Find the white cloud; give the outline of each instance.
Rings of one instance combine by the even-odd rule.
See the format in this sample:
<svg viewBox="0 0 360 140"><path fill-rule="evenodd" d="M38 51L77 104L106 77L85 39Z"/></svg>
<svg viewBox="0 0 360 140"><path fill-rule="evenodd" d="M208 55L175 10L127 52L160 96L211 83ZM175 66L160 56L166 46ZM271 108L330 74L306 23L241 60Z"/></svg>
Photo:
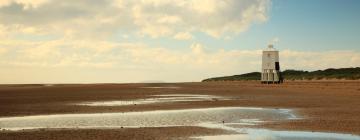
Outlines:
<svg viewBox="0 0 360 140"><path fill-rule="evenodd" d="M4 38L7 37L8 33L7 31L7 27L6 27L1 24L0 25L0 38Z"/></svg>
<svg viewBox="0 0 360 140"><path fill-rule="evenodd" d="M7 49L5 48L0 47L0 57L3 53L4 55L7 51Z"/></svg>
<svg viewBox="0 0 360 140"><path fill-rule="evenodd" d="M356 51L345 50L318 52L292 51L294 50L285 50L280 53L280 60L283 65L284 69L314 70L332 68L357 67L360 66L360 52Z"/></svg>
<svg viewBox="0 0 360 140"><path fill-rule="evenodd" d="M11 57L3 57L0 62L0 65L11 66L18 66L39 67L37 66L46 67L65 67L69 66L80 67L110 67L109 65L111 60L105 58L112 53L108 52L114 48L116 44L109 42L100 41L80 40L73 41L75 40L58 39L60 40L44 41L21 41L5 40L4 42L0 42L0 46L7 48L6 52L11 53ZM0 47L0 51L2 50Z"/></svg>
<svg viewBox="0 0 360 140"><path fill-rule="evenodd" d="M0 3L0 8L3 7L8 6L12 4L19 4L23 6L23 10L24 9L37 8L42 5L50 1L48 0L1 0Z"/></svg>
<svg viewBox="0 0 360 140"><path fill-rule="evenodd" d="M168 0L127 0L83 1L63 0L59 1L43 0L3 0L0 4L0 24L7 27L17 25L27 30L22 30L28 33L43 31L59 36L68 35L71 31L71 37L93 39L102 38L106 38L113 35L120 30L125 30L137 33L141 36L149 36L155 38L166 36L172 37L181 32L203 32L217 38L221 37L225 34L231 34L243 32L252 24L258 22L263 22L267 20L268 9L270 4L270 0L225 0L221 1L213 0L207 0L203 1L195 0L176 1ZM16 4L22 5L23 9L16 8ZM10 32L18 32L16 28ZM1 9L5 7L9 7L6 9Z"/></svg>
<svg viewBox="0 0 360 140"><path fill-rule="evenodd" d="M192 44L190 47L192 51L192 53L199 55L203 54L204 53L204 49L203 45L202 45L198 43L194 43L196 44Z"/></svg>
<svg viewBox="0 0 360 140"><path fill-rule="evenodd" d="M59 49L55 46L53 46L46 44L47 45L39 44L38 46L34 46L27 48L22 49L24 50L20 50L22 55L19 56L24 57L31 59L37 59L41 60L48 59L50 57L56 57L60 55L57 49Z"/></svg>
<svg viewBox="0 0 360 140"><path fill-rule="evenodd" d="M194 1L189 1L189 3L187 5L193 9L193 10L203 14L209 14L214 13L221 8L226 6L226 1L210 0L204 0L200 1L196 0L192 0Z"/></svg>
<svg viewBox="0 0 360 140"><path fill-rule="evenodd" d="M176 50L164 47L149 46L141 43L119 43L96 41L76 41L64 40L46 41L37 42L29 41L24 41L20 42L12 41L8 41L0 42L0 54L3 52L1 48L6 48L6 54L12 53L11 58L6 55L1 56L0 65L7 68L18 67L22 69L35 69L35 68L55 70L56 69L63 69L89 71L100 69L103 71L113 71L111 74L118 76L111 76L102 80L109 81L116 81L116 78L131 76L121 82L137 82L127 80L136 79L139 81L153 79L171 81L198 81L205 78L217 76L238 74L255 71L260 71L262 50L238 50L210 49L202 44L198 43L193 43L185 50ZM354 51L340 51L312 52L288 50L284 50L280 52L280 61L282 70L289 69L314 70L327 68L354 67L360 65L360 52ZM71 72L69 75L76 76L82 73ZM100 46L110 46L103 48ZM1 73L6 70L0 70ZM96 78L101 79L101 77Z"/></svg>
<svg viewBox="0 0 360 140"><path fill-rule="evenodd" d="M214 37L220 37L226 33L239 33L245 31L253 22L263 22L267 20L267 14L270 3L268 0L226 0L222 1L214 0L207 0L203 1L195 0L178 1L164 0L152 0L150 1L135 2L131 1L121 1L120 7L133 7L132 10L134 21L137 27L141 29L140 33L154 37L174 34L174 32L181 32L189 30L193 32L199 31L200 32L204 32ZM167 29L166 33L153 30L155 27L161 30Z"/></svg>
<svg viewBox="0 0 360 140"><path fill-rule="evenodd" d="M1 62L14 62L18 61L19 64L38 62L42 64L46 63L50 66L67 66L64 64L71 64L82 63L83 66L93 62L99 65L102 62L107 65L112 64L117 68L120 64L127 65L138 65L145 64L151 67L155 67L159 65L169 66L174 65L189 65L189 67L213 67L211 66L227 68L230 71L246 72L252 70L256 70L260 65L260 60L261 50L225 50L221 49L215 50L211 50L199 43L190 44L188 51L175 50L164 47L151 47L146 44L136 43L117 43L102 41L80 40L72 40L60 39L51 41L37 41L39 42L29 41L3 40L0 44L0 53L12 53L12 57L8 59L2 57ZM360 65L360 53L356 51L338 51L316 52L310 52L287 50L280 51L281 62L283 69L321 69L333 67L348 67ZM242 68L238 71L234 65ZM73 60L73 63L69 62Z"/></svg>
<svg viewBox="0 0 360 140"><path fill-rule="evenodd" d="M185 32L179 32L181 33L177 33L174 37L174 39L179 40L190 40L194 38L193 35L189 34L191 33Z"/></svg>

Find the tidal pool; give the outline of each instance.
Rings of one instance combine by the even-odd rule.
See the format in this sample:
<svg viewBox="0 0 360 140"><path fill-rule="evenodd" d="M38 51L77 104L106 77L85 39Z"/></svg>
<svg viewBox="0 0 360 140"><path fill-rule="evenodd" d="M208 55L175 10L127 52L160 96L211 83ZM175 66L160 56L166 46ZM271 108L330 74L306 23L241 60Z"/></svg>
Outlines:
<svg viewBox="0 0 360 140"><path fill-rule="evenodd" d="M12 117L0 118L0 128L8 130L35 129L33 128L81 128L128 127L149 127L184 126L197 126L204 123L238 124L241 125L253 125L267 121L279 121L289 119L293 117L292 111L285 112L281 109L250 108L238 107L227 107L225 108L217 108L195 109L173 110L153 111L137 112L115 113L105 113L83 114L69 114L47 115L28 116L20 117Z"/></svg>
<svg viewBox="0 0 360 140"><path fill-rule="evenodd" d="M360 140L360 136L356 135L347 134L333 133L315 132L299 131L280 131L265 129L261 129L249 128L245 126L240 126L240 124L230 124L208 123L204 123L199 125L200 126L208 128L213 128L226 130L231 131L237 133L237 134L226 135L204 136L196 137L192 137L193 139L198 140L217 140L221 139L226 140Z"/></svg>
<svg viewBox="0 0 360 140"><path fill-rule="evenodd" d="M105 101L87 102L77 103L74 105L93 106L119 106L138 105L145 104L164 103L179 102L183 102L188 101L186 102L199 101L214 101L225 100L229 100L232 98L220 97L222 96L207 95L187 94L167 94L165 95L154 95L149 98L144 99L128 100L121 100L109 101Z"/></svg>
<svg viewBox="0 0 360 140"><path fill-rule="evenodd" d="M221 129L233 132L235 134L229 135L206 136L198 137L191 137L192 139L211 140L223 139L230 140L303 140L307 139L324 140L360 140L360 137L355 135L330 133L290 131L276 131L264 129L259 129L249 128L249 126L256 125L268 122L273 122L294 119L299 119L292 110L288 109L251 108L247 107L221 107L219 108L189 109L136 112L112 113L77 114L40 115L33 116L13 117L8 117L0 118L0 128L10 131L15 131L29 129L52 128L85 129L90 128L94 129L115 128L128 128L151 127L187 126L196 126L210 128Z"/></svg>
<svg viewBox="0 0 360 140"><path fill-rule="evenodd" d="M242 134L227 135L207 136L197 137L193 137L193 139L206 140L217 140L221 139L226 140L359 140L360 136L353 135L349 134L325 133L319 132L313 132L291 131L275 131L263 129L251 129L247 128L249 129L242 129Z"/></svg>

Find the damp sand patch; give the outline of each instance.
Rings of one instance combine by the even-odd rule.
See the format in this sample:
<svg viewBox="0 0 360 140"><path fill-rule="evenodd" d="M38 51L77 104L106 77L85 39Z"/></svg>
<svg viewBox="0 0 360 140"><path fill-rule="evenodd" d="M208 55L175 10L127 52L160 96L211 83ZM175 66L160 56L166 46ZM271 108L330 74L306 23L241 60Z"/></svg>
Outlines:
<svg viewBox="0 0 360 140"><path fill-rule="evenodd" d="M75 104L75 105L88 106L121 106L138 105L147 104L164 103L183 102L187 102L206 101L211 101L228 100L232 100L232 98L219 96L209 95L186 94L185 94L166 94L162 95L154 95L150 96L150 98L131 100L125 100L105 101L86 102L76 103Z"/></svg>
<svg viewBox="0 0 360 140"><path fill-rule="evenodd" d="M223 108L190 109L176 110L148 111L142 112L107 113L81 114L69 114L47 115L42 115L18 117L12 117L0 118L0 128L8 130L37 129L42 128L104 128L104 127L108 128L115 127L113 128L124 127L156 127L179 126L198 126L205 123L227 123L243 125L253 125L268 121L279 121L288 119L292 114L282 112L278 109L253 108L235 107L225 107Z"/></svg>
<svg viewBox="0 0 360 140"><path fill-rule="evenodd" d="M182 87L174 86L153 86L151 87L141 87L139 88L152 89L178 89Z"/></svg>

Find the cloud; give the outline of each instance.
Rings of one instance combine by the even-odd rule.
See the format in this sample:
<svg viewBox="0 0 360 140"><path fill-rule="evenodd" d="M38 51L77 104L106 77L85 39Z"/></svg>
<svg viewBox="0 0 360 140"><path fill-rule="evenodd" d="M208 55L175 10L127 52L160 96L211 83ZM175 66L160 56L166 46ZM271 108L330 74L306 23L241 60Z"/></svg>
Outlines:
<svg viewBox="0 0 360 140"><path fill-rule="evenodd" d="M190 40L194 38L193 35L189 34L191 33L185 32L179 32L181 33L177 33L174 37L174 39L179 40Z"/></svg>
<svg viewBox="0 0 360 140"><path fill-rule="evenodd" d="M5 70L13 68L17 71L23 69L42 71L48 74L63 75L63 77L77 77L85 73L98 73L84 76L85 77L93 77L89 82L106 82L104 81L134 82L152 79L158 79L172 82L185 81L198 81L208 77L239 74L249 72L260 71L261 65L261 56L262 50L241 50L237 49L229 50L209 48L200 43L194 43L181 50L175 50L170 48L157 46L150 46L144 43L128 43L124 42L120 43L97 41L77 40L63 40L42 41L38 42L28 41L16 42L18 41L8 41L0 42L0 53L5 52L12 55L1 55L0 65L6 69L0 70L0 73L11 72ZM347 50L339 51L313 52L288 50L280 51L280 62L282 70L289 69L314 70L320 69L346 67L355 67L360 65L360 52ZM60 77L55 79L65 80ZM1 48L7 48L4 52ZM46 76L43 80L47 81ZM15 78L9 78L10 81ZM56 71L56 74L51 72ZM27 73L32 75L32 72ZM103 48L102 46L109 46ZM64 71L57 71L60 69Z"/></svg>
<svg viewBox="0 0 360 140"><path fill-rule="evenodd" d="M3 53L4 55L7 51L7 49L5 48L1 48L0 46L0 57Z"/></svg>
<svg viewBox="0 0 360 140"><path fill-rule="evenodd" d="M118 4L121 7L133 7L131 12L133 15L135 25L140 29L140 34L148 35L155 37L168 35L172 35L177 32L203 32L211 36L219 38L226 33L239 33L245 31L253 22L263 22L267 20L267 14L270 3L268 0L225 0L226 1L208 0L201 1L195 0L177 1L165 0L152 0L148 1L137 2L129 1L122 1ZM152 29L156 27L160 29L160 32Z"/></svg>
<svg viewBox="0 0 360 140"><path fill-rule="evenodd" d="M28 33L35 32L39 29L53 35L60 36L66 36L74 38L89 39L102 39L107 38L123 30L136 33L140 36L148 36L155 38L167 36L170 37L175 36L179 33L185 33L202 32L214 37L220 38L225 34L236 34L245 31L251 24L265 22L268 17L268 11L270 4L270 0L223 0L225 1L209 0L202 1L194 0L179 1L165 0L107 0L101 1L95 0L83 1L63 0L59 1L45 0L6 0L0 2L0 24L6 27L10 27L15 25L20 26L25 29ZM11 32L22 32L18 29L12 28Z"/></svg>
<svg viewBox="0 0 360 140"><path fill-rule="evenodd" d="M151 47L146 44L140 43L113 43L109 42L80 40L76 41L68 40L57 40L53 41L31 42L24 41L22 42L16 42L6 41L1 43L0 53L13 53L12 57L8 58L4 57L1 59L2 64L8 64L10 67L12 63L17 65L22 64L39 64L39 66L60 67L74 66L87 67L119 68L126 67L148 69L156 69L162 67L184 67L197 70L207 70L207 73L231 73L235 74L253 71L259 71L261 60L261 50L238 50L210 49L199 43L193 43L185 50L175 50L164 47ZM313 70L329 68L350 67L360 66L360 52L343 50L339 51L313 52L288 50L284 50L280 52L280 58L282 69L296 69ZM172 71L177 71L180 69L175 69Z"/></svg>
<svg viewBox="0 0 360 140"><path fill-rule="evenodd" d="M357 67L360 66L360 52L356 51L346 50L339 50L320 52L295 51L291 50L285 50L280 52L280 60L283 65L284 69L289 69L310 70L315 70L331 68Z"/></svg>
<svg viewBox="0 0 360 140"><path fill-rule="evenodd" d="M76 40L58 39L60 40L42 41L21 41L5 40L2 42L0 42L0 46L7 49L6 52L12 56L10 57L3 56L0 61L0 65L5 66L13 66L42 67L67 67L71 66L76 67L105 67L109 67L111 59L105 59L108 55L111 56L111 51L116 44L109 42L100 41L82 40Z"/></svg>
<svg viewBox="0 0 360 140"><path fill-rule="evenodd" d="M255 22L263 22L267 20L267 14L270 0L226 0L222 1L208 0L203 1L193 0L180 1L160 0L106 0L102 1L94 0L81 1L65 0L58 1L48 0L2 0L0 6L0 45L8 50L16 59L8 58L1 58L3 64L15 64L19 65L24 64L41 64L41 66L65 66L71 62L76 62L90 65L91 61L98 63L108 63L108 58L126 60L137 62L146 61L141 59L147 59L156 58L156 63L185 62L194 57L189 55L181 55L181 52L172 51L165 48L153 48L145 47L141 49L134 49L148 44L144 44L139 46L132 45L128 46L123 44L121 45L112 39L119 35L126 40L135 38L140 39L145 36L154 38L167 37L179 40L189 40L194 39L193 33L198 32L202 32L214 37L220 37L224 34L230 34L242 32ZM114 50L126 56L130 55L133 58L113 56ZM143 58L143 56L150 56L147 58Z"/></svg>
<svg viewBox="0 0 360 140"><path fill-rule="evenodd" d="M3 7L10 6L8 5L14 4L18 4L22 6L24 10L26 10L32 8L37 8L42 5L48 2L50 0L1 0L0 3L0 8Z"/></svg>

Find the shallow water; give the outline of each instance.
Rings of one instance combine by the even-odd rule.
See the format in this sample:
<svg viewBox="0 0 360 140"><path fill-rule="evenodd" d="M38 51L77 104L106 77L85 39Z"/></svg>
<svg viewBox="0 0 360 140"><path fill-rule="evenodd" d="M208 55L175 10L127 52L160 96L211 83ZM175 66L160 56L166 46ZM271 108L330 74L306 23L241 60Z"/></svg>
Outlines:
<svg viewBox="0 0 360 140"><path fill-rule="evenodd" d="M162 103L181 102L206 101L211 101L226 100L230 100L230 98L222 97L220 96L206 95L186 94L168 94L164 95L155 95L151 96L151 98L132 100L126 100L106 101L86 102L78 103L74 104L76 105L91 106L121 106L136 105L147 104Z"/></svg>
<svg viewBox="0 0 360 140"><path fill-rule="evenodd" d="M272 122L293 119L299 119L293 112L292 110L286 109L249 108L239 107L225 107L221 108L192 109L174 110L153 111L139 112L113 113L78 114L39 115L35 116L13 117L0 118L0 128L14 131L26 129L53 128L73 128L77 129L96 128L100 129L109 128L120 128L157 127L182 126L198 126L208 128L213 128L226 130L236 133L232 135L205 136L199 137L193 137L194 139L213 140L223 139L230 140L303 140L307 139L324 140L360 140L359 136L345 134L327 133L311 132L289 131L275 131L263 129L257 129L247 128L248 126L260 124L266 122Z"/></svg>
<svg viewBox="0 0 360 140"><path fill-rule="evenodd" d="M78 114L70 114L48 115L0 118L0 127L4 129L13 130L39 128L81 128L114 127L148 127L171 126L194 126L204 123L226 123L244 125L252 125L266 121L278 121L291 118L293 114L290 112L285 112L280 109L247 108L237 107L229 107L227 108L218 108L196 109L175 110L155 111L137 112L115 113Z"/></svg>
<svg viewBox="0 0 360 140"><path fill-rule="evenodd" d="M207 140L220 140L218 139L227 140L359 140L360 138L359 136L347 134L327 133L316 132L312 132L290 131L274 131L262 129L244 129L244 134L224 135L211 136L193 137L194 139Z"/></svg>
<svg viewBox="0 0 360 140"><path fill-rule="evenodd" d="M239 124L231 125L233 124L227 124L209 123L205 123L200 125L200 126L208 128L213 128L226 130L238 133L239 134L225 135L207 136L193 137L191 137L195 139L206 140L217 140L221 139L226 140L360 140L360 136L356 135L347 134L333 133L315 132L299 131L279 131L264 129L260 129L248 128L241 126L239 128Z"/></svg>

